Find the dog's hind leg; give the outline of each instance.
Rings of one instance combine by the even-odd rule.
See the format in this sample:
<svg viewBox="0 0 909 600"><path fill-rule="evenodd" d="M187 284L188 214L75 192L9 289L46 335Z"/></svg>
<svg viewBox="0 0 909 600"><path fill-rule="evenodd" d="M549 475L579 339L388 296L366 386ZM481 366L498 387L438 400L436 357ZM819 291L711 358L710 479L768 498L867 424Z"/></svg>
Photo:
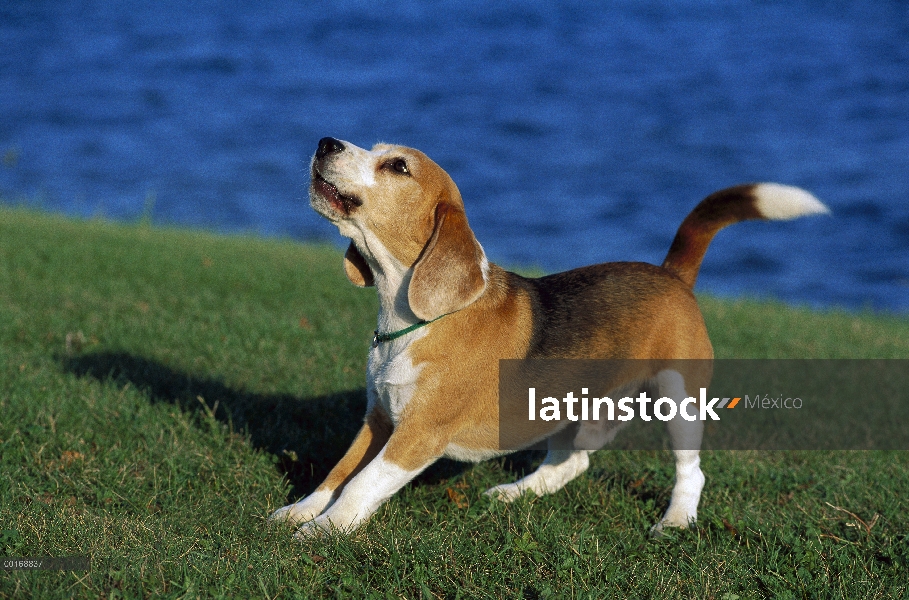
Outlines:
<svg viewBox="0 0 909 600"><path fill-rule="evenodd" d="M685 528L696 521L700 494L705 482L705 478L699 466L699 452L703 431L703 422L697 419L689 421L683 418L681 414L677 414L667 425L675 459L676 477L669 507L661 520L651 528L651 533L658 536L665 527L676 527ZM660 372L657 376L660 397L671 397L681 409L681 403L688 395L685 391L684 379L678 372L668 370Z"/></svg>
<svg viewBox="0 0 909 600"><path fill-rule="evenodd" d="M566 429L549 438L547 455L537 470L514 483L498 485L486 491L486 494L506 502L511 502L527 492L532 492L539 496L557 491L579 475L586 471L589 465L589 450L570 450L574 431L570 429Z"/></svg>

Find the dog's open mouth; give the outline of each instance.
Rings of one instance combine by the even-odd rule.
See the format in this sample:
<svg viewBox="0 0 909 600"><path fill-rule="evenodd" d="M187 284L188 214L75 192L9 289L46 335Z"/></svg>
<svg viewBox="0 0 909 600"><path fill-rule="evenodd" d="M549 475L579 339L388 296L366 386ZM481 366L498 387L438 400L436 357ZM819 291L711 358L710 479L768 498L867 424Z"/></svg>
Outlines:
<svg viewBox="0 0 909 600"><path fill-rule="evenodd" d="M327 181L315 170L313 174L312 184L314 188L321 196L325 198L334 209L345 215L349 215L352 209L356 207L362 206L363 202L355 196L341 194L336 186Z"/></svg>

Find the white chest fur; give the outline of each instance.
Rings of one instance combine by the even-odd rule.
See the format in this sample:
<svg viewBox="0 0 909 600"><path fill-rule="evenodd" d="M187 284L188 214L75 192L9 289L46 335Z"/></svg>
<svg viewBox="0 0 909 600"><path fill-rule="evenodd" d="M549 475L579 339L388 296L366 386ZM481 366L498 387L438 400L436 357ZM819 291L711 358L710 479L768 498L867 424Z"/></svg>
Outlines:
<svg viewBox="0 0 909 600"><path fill-rule="evenodd" d="M412 399L417 388L417 380L423 365L414 365L409 350L412 343L425 335L425 330L417 330L400 338L379 344L370 350L367 369L368 394L370 409L376 403L384 409L394 424L398 423L405 408Z"/></svg>

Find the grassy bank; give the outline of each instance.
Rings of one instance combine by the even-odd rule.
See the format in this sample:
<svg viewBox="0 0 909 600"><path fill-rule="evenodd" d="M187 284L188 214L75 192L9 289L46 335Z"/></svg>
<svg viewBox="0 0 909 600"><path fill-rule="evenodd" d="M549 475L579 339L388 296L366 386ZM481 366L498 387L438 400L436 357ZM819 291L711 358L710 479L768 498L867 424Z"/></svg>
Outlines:
<svg viewBox="0 0 909 600"><path fill-rule="evenodd" d="M655 541L646 534L668 503L673 474L668 452L598 452L589 471L560 493L507 506L481 497L486 487L514 479L541 457L528 453L471 467L443 461L403 490L354 535L299 543L264 521L269 512L312 490L346 448L363 414L365 358L377 310L374 293L347 284L338 250L284 242L78 221L0 207L0 556L91 556L89 572L0 572L0 597L407 597L685 597L710 598L817 597L880 598L905 596L909 566L909 456L902 452L705 452L702 465L708 478L698 528ZM812 312L766 303L702 300L718 357L909 357L909 319Z"/></svg>

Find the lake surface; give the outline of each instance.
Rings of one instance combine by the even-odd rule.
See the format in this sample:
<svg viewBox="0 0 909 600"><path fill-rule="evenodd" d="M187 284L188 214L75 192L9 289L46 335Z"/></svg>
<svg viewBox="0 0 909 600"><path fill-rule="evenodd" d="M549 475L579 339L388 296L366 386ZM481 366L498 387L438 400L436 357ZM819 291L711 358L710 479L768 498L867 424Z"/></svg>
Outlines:
<svg viewBox="0 0 909 600"><path fill-rule="evenodd" d="M0 188L4 203L27 202L67 214L135 220L150 206L154 222L343 243L337 232L308 208L308 162L320 137L333 136L366 147L383 140L420 148L450 172L462 191L471 225L492 260L507 265L535 265L551 271L611 260L661 262L679 223L702 196L741 182L774 181L806 187L831 207L834 215L784 223L745 223L719 233L706 257L697 289L727 296L761 296L814 306L909 311L909 5L903 2L625 2L369 3L225 2L90 3L5 0L0 7Z"/></svg>

